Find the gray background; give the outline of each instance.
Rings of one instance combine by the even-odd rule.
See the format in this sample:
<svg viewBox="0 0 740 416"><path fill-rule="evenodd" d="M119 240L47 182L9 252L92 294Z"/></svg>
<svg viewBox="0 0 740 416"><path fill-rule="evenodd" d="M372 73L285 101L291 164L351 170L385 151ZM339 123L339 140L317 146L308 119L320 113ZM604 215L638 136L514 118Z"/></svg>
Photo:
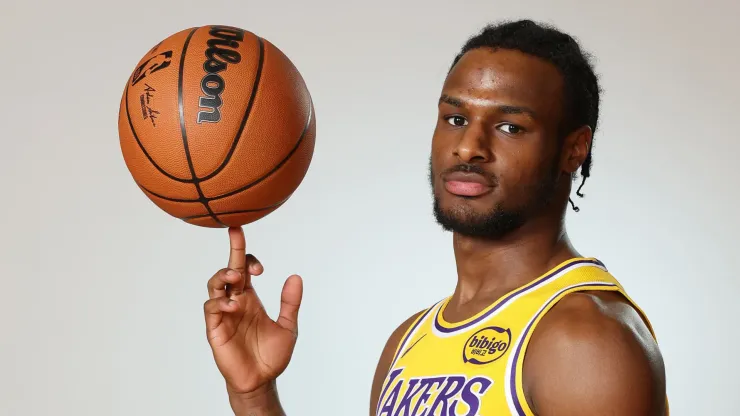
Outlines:
<svg viewBox="0 0 740 416"><path fill-rule="evenodd" d="M93 1L3 1L0 16L0 122L2 193L0 199L0 415L227 415L230 411L220 377L205 339L202 312L207 279L227 262L227 232L190 226L163 214L136 188L122 160L117 135L117 111L124 84L139 58L155 43L178 30L203 24L229 24L248 29L272 41L292 59L308 83L316 105L318 130L315 158L304 183L284 207L246 229L249 247L267 268L256 284L269 311L275 317L283 279L293 272L305 276L305 300L300 318L301 337L291 365L278 384L288 414L366 415L373 369L388 334L408 316L451 292L456 280L450 237L433 222L426 171L438 95L449 63L466 38L488 22L504 18L529 17L554 23L578 37L595 56L604 89L601 127L595 138L593 177L585 185L580 214L568 213L568 229L580 252L602 259L653 320L666 361L669 393L674 415L734 414L739 404L736 318L738 282L738 150L740 4L732 1L401 1L344 2L336 1Z"/></svg>

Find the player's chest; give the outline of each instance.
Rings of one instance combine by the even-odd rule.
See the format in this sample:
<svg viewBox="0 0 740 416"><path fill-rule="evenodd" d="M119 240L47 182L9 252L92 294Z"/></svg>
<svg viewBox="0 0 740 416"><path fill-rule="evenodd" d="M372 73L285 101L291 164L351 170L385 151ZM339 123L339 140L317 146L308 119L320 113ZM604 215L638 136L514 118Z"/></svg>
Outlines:
<svg viewBox="0 0 740 416"><path fill-rule="evenodd" d="M507 409L507 379L511 379L511 370L515 365L512 354L513 334L511 328L491 325L464 334L442 337L430 332L421 333L405 344L398 354L385 380L377 410L377 416L428 416L508 414L508 410L502 414L499 409Z"/></svg>

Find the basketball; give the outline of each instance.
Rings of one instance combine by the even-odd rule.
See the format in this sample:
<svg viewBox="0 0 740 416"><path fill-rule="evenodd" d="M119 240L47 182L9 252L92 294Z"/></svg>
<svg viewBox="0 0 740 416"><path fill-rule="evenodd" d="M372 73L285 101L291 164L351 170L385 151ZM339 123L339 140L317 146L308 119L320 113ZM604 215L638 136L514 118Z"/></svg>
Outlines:
<svg viewBox="0 0 740 416"><path fill-rule="evenodd" d="M127 82L120 105L118 126L121 151L126 165L136 184L153 203L167 213L188 223L205 227L241 226L262 218L282 206L297 189L307 173L314 151L316 123L312 99L302 76L288 57L270 42L248 31L234 27L213 25L187 29L172 35L150 49L137 64Z"/></svg>

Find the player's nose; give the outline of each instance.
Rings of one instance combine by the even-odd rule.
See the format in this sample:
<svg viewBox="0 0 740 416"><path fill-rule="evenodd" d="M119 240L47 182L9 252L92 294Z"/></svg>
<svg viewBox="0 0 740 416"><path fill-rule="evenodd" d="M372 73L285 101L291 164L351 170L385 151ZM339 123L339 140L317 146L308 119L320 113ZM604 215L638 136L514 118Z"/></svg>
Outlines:
<svg viewBox="0 0 740 416"><path fill-rule="evenodd" d="M491 148L489 139L484 128L476 123L471 123L466 129L459 141L454 149L454 154L461 162L468 163L485 163L491 161L493 157L493 153Z"/></svg>

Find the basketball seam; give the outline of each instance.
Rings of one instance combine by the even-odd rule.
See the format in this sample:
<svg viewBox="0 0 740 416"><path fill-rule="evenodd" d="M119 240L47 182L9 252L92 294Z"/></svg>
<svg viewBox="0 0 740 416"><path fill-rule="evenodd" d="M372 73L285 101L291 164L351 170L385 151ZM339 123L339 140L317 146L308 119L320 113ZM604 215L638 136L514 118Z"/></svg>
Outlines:
<svg viewBox="0 0 740 416"><path fill-rule="evenodd" d="M254 181L233 191L213 197L204 197L207 202L225 198L237 194L258 184L270 176L285 164L296 152L305 139L305 137L310 127L313 117L313 105L311 101L309 104L309 112L303 132L294 146L281 162L279 162L273 169ZM161 199L172 202L202 202L202 199L184 199L167 197L158 194L137 183L137 185L147 192Z"/></svg>
<svg viewBox="0 0 740 416"><path fill-rule="evenodd" d="M309 102L309 112L306 124L299 138L294 146L283 159L265 174L254 181L242 187L224 194L209 198L209 200L215 200L225 198L241 192L254 186L266 179L278 170L289 161L289 160L297 151L300 146L303 142L308 131L313 117L313 106L311 102Z"/></svg>
<svg viewBox="0 0 740 416"><path fill-rule="evenodd" d="M238 144L252 110L258 88L259 87L264 63L264 46L262 38L255 35L259 43L259 61L254 83L252 87L251 94L245 113L237 133L232 143L232 145L221 165L216 168L213 172L199 179L201 182L212 178L222 171L226 166L235 152L235 149Z"/></svg>
<svg viewBox="0 0 740 416"><path fill-rule="evenodd" d="M271 205L271 206L259 208L242 210L218 212L214 214L218 215L227 215L234 214L249 213L263 211L271 209L276 208L284 204L290 197L286 198L278 203ZM183 217L181 219L186 221L187 220L202 218L208 217L210 214L200 214L196 215Z"/></svg>
<svg viewBox="0 0 740 416"><path fill-rule="evenodd" d="M136 185L140 187L141 189L154 196L160 199L171 202L190 203L196 203L200 202L200 199L184 199L167 197L156 193L143 186L140 182L136 182Z"/></svg>
<svg viewBox="0 0 740 416"><path fill-rule="evenodd" d="M189 150L184 113L183 96L183 80L186 52L192 37L199 28L194 28L187 37L181 55L178 79L178 96L179 118L180 125L185 154L192 177L192 181L195 186L199 196L198 201L203 204L211 217L219 224L226 227L218 218L208 204L208 200L205 196L200 186L200 181L196 175L192 158L189 152Z"/></svg>
<svg viewBox="0 0 740 416"><path fill-rule="evenodd" d="M161 173L167 177L171 179L179 182L188 183L192 182L191 180L177 177L169 173L159 166L153 159L147 151L143 145L140 140L133 124L131 118L129 107L129 102L128 96L129 88L128 83L125 89L125 105L126 115L130 129L135 140L139 147L152 165Z"/></svg>

